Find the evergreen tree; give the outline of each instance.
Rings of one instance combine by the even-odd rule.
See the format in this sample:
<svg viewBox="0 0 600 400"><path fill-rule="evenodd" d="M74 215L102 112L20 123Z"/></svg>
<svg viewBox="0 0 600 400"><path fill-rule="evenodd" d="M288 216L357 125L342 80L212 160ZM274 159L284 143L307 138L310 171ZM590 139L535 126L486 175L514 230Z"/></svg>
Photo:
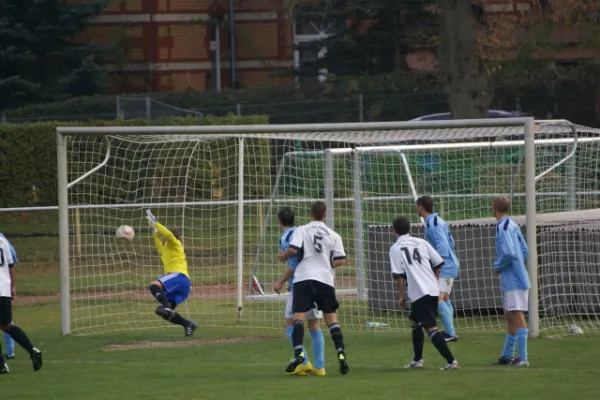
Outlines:
<svg viewBox="0 0 600 400"><path fill-rule="evenodd" d="M78 34L88 27L90 17L98 14L106 5L109 0L97 0L79 1L76 5L64 0L0 0L0 109L13 108L39 101L51 101L65 97L102 92L105 87L105 70L96 64L97 59L107 54L107 50L93 44L83 44L76 41Z"/></svg>

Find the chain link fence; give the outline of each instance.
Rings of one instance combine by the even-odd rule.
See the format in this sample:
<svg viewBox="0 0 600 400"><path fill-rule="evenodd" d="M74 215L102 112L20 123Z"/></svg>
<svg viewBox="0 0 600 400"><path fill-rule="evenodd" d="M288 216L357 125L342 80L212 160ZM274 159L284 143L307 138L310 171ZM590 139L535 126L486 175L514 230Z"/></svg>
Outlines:
<svg viewBox="0 0 600 400"><path fill-rule="evenodd" d="M349 95L343 98L294 100L286 101L274 98L272 102L258 103L222 99L214 105L196 105L195 96L179 96L176 101L166 93L157 93L150 96L117 96L104 102L101 107L87 107L82 112L65 115L64 111L49 111L47 115L17 118L7 118L0 115L0 122L29 122L49 120L74 121L125 119L137 119L156 120L162 118L176 116L201 116L205 115L222 116L230 114L239 115L268 115L270 124L319 123L387 121L402 121L429 114L449 112L450 110L446 94L439 90L422 90L402 92ZM580 99L576 108L571 101L563 101L559 98L546 95L540 91L535 90L516 94L508 94L494 100L490 108L519 112L542 119L563 118L588 126L600 126L599 107L593 98ZM98 113L93 113L93 109L98 109Z"/></svg>

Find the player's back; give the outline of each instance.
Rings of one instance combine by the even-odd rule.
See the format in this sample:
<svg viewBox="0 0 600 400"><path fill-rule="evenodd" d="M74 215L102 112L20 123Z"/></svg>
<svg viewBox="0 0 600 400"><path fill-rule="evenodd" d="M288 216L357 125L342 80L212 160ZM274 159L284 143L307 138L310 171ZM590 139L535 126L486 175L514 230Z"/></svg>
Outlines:
<svg viewBox="0 0 600 400"><path fill-rule="evenodd" d="M458 277L459 263L455 250L455 242L448 225L437 213L430 214L425 223L425 232L424 237L427 242L432 245L439 255L443 258L444 262L440 276L443 278L454 278Z"/></svg>
<svg viewBox="0 0 600 400"><path fill-rule="evenodd" d="M528 248L519 226L512 220L508 217L504 217L497 223L495 241L498 259L505 258L506 268L501 271L501 280L503 291L518 290L530 289L530 282L525 262L528 254Z"/></svg>
<svg viewBox="0 0 600 400"><path fill-rule="evenodd" d="M441 258L429 243L425 240L407 235L401 235L390 249L391 257L400 260L406 274L406 279L408 287L408 294L411 301L414 301L426 295L435 296L439 296L438 282L432 268L437 267L442 263Z"/></svg>
<svg viewBox="0 0 600 400"><path fill-rule="evenodd" d="M332 266L332 260L345 258L345 255L341 238L337 233L328 227L322 221L314 221L296 229L290 247L294 248L298 251L302 250L303 256L294 273L294 281L298 282L306 280L316 280L334 287L334 278Z"/></svg>
<svg viewBox="0 0 600 400"><path fill-rule="evenodd" d="M179 243L174 243L166 241L161 254L161 260L164 266L164 271L166 274L171 273L182 273L189 276L188 269L185 252L184 251L183 246L179 240L176 241Z"/></svg>

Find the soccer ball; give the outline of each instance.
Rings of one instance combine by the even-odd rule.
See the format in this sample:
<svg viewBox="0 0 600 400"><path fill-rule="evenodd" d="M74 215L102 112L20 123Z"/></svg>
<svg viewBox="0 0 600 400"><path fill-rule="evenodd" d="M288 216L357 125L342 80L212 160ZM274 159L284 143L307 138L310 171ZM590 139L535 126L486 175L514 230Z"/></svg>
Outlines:
<svg viewBox="0 0 600 400"><path fill-rule="evenodd" d="M570 324L569 326L568 324L568 330L571 334L576 335L580 335L584 333L583 331L578 325L574 324Z"/></svg>
<svg viewBox="0 0 600 400"><path fill-rule="evenodd" d="M121 225L116 231L116 237L122 240L126 240L130 241L134 239L135 235L135 233L134 229L130 226L126 225Z"/></svg>

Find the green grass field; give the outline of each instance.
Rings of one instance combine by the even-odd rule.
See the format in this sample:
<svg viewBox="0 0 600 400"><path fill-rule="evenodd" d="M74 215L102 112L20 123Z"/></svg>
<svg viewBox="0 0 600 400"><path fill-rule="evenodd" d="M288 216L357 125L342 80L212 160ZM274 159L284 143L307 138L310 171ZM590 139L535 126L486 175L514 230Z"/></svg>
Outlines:
<svg viewBox="0 0 600 400"><path fill-rule="evenodd" d="M220 312L230 320L228 328L200 328L192 341L184 338L181 329L164 327L87 336L61 336L59 303L40 297L59 293L57 237L33 238L18 236L11 240L19 252L18 293L22 298L14 303L14 320L26 330L34 342L45 353L45 365L43 371L34 374L24 351L17 347L17 359L10 362L11 374L0 376L0 399L50 400L109 399L163 399L171 397L193 399L285 399L296 395L332 399L382 399L389 398L412 399L551 399L582 398L597 399L600 395L600 368L596 362L600 356L597 335L531 340L529 347L531 367L519 370L493 367L489 364L497 357L503 342L503 333L459 332L461 340L450 345L462 367L459 371L442 372L438 370L445 362L429 343L425 343L425 370L407 371L401 367L412 358L410 333L372 332L348 332L345 337L351 370L348 376L339 376L330 340L326 337L327 377L289 377L282 372L290 355L290 347L280 329L248 329L235 327L232 318L236 311L230 306L211 310L213 320ZM6 234L53 232L56 226L52 217L5 217L2 229ZM152 300L135 299L151 314ZM247 305L247 315L252 316L256 303ZM275 307L283 307L283 303L268 303Z"/></svg>
<svg viewBox="0 0 600 400"><path fill-rule="evenodd" d="M520 370L490 367L489 363L497 354L502 343L502 334L471 334L462 336L460 342L451 345L461 364L462 370L447 372L437 371L444 362L427 342L424 353L428 368L421 370L403 370L402 365L411 358L411 341L407 333L348 333L346 340L351 370L348 376L339 376L329 340L327 346L328 375L324 377L293 377L282 374L291 350L279 330L200 329L195 340L184 340L179 329L163 329L111 335L63 337L59 333L59 309L57 304L15 305L15 317L45 354L45 365L42 371L33 374L29 361L21 349L17 349L17 359L11 362L11 374L2 376L0 385L2 398L35 400L68 399L161 399L168 398L211 399L259 399L263 400L289 398L292 391L299 391L301 395L332 399L376 399L389 398L412 399L463 399L508 398L531 399L599 398L600 383L597 379L600 369L596 362L600 354L597 337L531 340L529 348L532 367ZM150 341L158 347L108 351L110 345L132 345L140 347Z"/></svg>

